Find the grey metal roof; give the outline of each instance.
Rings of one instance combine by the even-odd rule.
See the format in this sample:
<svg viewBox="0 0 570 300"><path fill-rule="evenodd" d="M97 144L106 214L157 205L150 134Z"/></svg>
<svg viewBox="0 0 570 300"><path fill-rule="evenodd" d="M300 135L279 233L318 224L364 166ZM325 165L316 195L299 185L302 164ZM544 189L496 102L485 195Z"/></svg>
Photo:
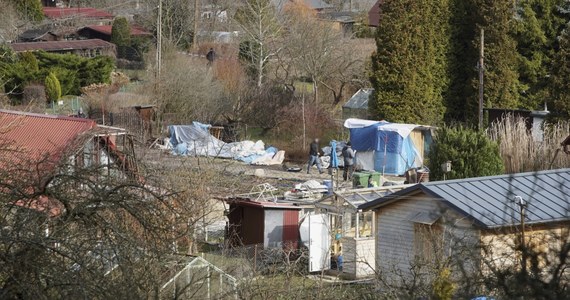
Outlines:
<svg viewBox="0 0 570 300"><path fill-rule="evenodd" d="M374 92L374 89L370 88L366 88L368 89L361 89L354 94L343 106L343 108L360 109L368 109L368 103L370 95Z"/></svg>
<svg viewBox="0 0 570 300"><path fill-rule="evenodd" d="M525 221L529 224L535 224L570 220L570 169L561 169L544 171L465 179L424 183L418 184L396 193L359 206L360 209L374 209L405 198L410 195L419 191L423 192L433 199L444 201L448 205L474 220L478 225L489 228L506 226L519 223L519 207L514 201L515 196L519 196L528 203Z"/></svg>

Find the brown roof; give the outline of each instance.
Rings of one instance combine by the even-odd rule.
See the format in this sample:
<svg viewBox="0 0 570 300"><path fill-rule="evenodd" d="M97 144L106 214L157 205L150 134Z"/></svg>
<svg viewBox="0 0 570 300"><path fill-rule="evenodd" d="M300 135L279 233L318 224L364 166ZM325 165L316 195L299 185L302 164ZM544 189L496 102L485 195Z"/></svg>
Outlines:
<svg viewBox="0 0 570 300"><path fill-rule="evenodd" d="M17 52L32 51L42 50L47 51L77 50L88 49L113 48L114 44L98 39L89 39L87 40L79 40L57 41L34 42L24 43L12 43L11 46L13 50Z"/></svg>
<svg viewBox="0 0 570 300"><path fill-rule="evenodd" d="M112 32L112 25L92 25L90 26L84 27L110 36ZM130 30L131 32L131 36L144 36L151 35L151 33L138 26L131 26Z"/></svg>
<svg viewBox="0 0 570 300"><path fill-rule="evenodd" d="M10 143L11 146L19 150L18 157L25 160L31 161L47 155L53 163L60 159L63 152L82 134L94 128L96 124L93 120L77 118L29 113L16 111L0 110L0 140Z"/></svg>
<svg viewBox="0 0 570 300"><path fill-rule="evenodd" d="M369 26L371 26L378 27L379 23L381 10L380 7L384 0L378 0L372 7L369 11L368 16Z"/></svg>
<svg viewBox="0 0 570 300"><path fill-rule="evenodd" d="M84 18L99 19L111 19L115 16L105 11L93 8L85 7L77 8L79 7L69 8L47 7L43 7L43 12L46 17L50 19L60 19L76 17Z"/></svg>

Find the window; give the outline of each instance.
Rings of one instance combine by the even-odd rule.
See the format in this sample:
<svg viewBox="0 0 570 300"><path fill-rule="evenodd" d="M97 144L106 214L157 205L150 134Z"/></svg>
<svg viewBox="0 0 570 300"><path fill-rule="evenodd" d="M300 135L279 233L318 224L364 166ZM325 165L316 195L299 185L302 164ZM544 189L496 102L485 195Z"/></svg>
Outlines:
<svg viewBox="0 0 570 300"><path fill-rule="evenodd" d="M432 224L418 223L414 223L414 256L424 262L433 262L437 257L441 257L443 255L444 241L443 235L444 235L443 227L437 222Z"/></svg>

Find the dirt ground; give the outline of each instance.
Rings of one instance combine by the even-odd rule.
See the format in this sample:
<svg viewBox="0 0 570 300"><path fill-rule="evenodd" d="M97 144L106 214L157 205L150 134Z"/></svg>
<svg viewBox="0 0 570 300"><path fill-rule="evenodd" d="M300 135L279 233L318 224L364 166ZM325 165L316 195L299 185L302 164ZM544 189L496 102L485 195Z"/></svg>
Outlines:
<svg viewBox="0 0 570 300"><path fill-rule="evenodd" d="M144 149L144 153L142 152L138 154L144 163L151 166L157 166L175 169L176 168L187 168L207 170L214 170L222 175L217 182L212 182L213 193L220 197L230 196L238 194L248 193L256 186L264 183L268 183L277 188L280 193L284 192L293 188L295 184L305 182L309 180L316 180L320 182L327 180L331 180L331 176L326 169L323 174L320 175L316 167L312 168L310 174L306 173L306 165L284 163L288 167L300 167L303 169L299 172L287 172L282 165L272 166L259 166L249 165L238 161L225 159L200 157L187 157L175 156L165 151ZM340 189L350 189L352 186L351 182L343 182L342 177L342 169L339 169L337 174L333 177L336 186ZM404 181L401 177L386 176L386 180L395 181ZM256 170L262 170L263 176L255 176Z"/></svg>

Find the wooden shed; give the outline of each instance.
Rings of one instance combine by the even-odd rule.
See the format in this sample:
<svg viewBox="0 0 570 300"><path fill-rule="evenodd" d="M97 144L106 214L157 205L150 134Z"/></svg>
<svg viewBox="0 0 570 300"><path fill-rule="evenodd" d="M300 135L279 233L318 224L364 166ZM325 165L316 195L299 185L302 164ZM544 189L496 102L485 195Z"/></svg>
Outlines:
<svg viewBox="0 0 570 300"><path fill-rule="evenodd" d="M228 222L226 234L226 238L232 246L263 245L263 249L284 247L291 248L297 248L299 239L299 215L300 207L289 204L259 201L255 201L245 198L233 198L224 200L229 204L229 211L227 212Z"/></svg>

